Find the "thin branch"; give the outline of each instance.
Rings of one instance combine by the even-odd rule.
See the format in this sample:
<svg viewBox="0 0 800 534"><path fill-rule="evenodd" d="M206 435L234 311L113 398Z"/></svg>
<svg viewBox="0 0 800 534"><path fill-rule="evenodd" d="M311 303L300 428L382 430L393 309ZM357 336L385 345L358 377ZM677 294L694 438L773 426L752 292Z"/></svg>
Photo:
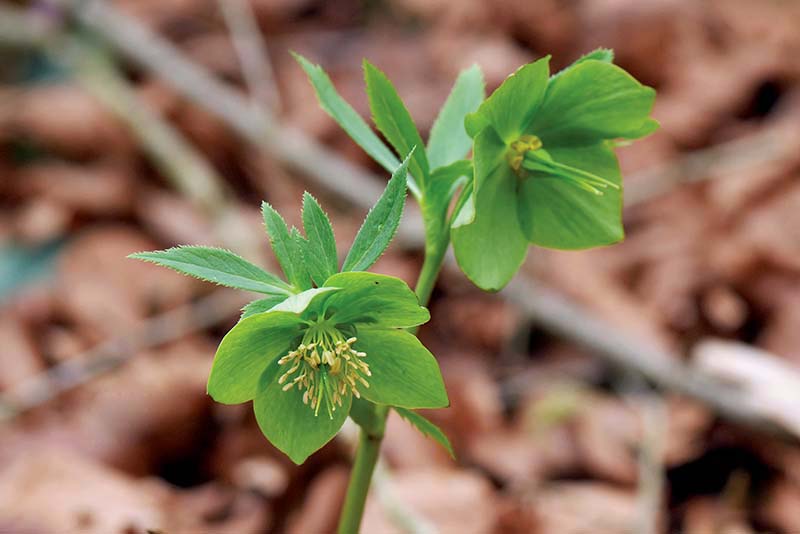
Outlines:
<svg viewBox="0 0 800 534"><path fill-rule="evenodd" d="M122 336L101 343L84 354L52 367L46 371L20 383L0 397L0 423L11 419L22 413L42 405L62 394L86 383L118 367L138 352L159 346L192 333L201 331L234 315L246 302L242 294L224 290L219 290L195 302L161 314L142 322L140 326Z"/></svg>
<svg viewBox="0 0 800 534"><path fill-rule="evenodd" d="M241 69L251 95L251 99L255 105L257 112L276 114L280 112L280 96L265 42L256 22L255 15L248 0L218 0L218 4L227 25L241 65Z"/></svg>
<svg viewBox="0 0 800 534"><path fill-rule="evenodd" d="M739 389L708 377L681 363L680 355L668 353L650 342L640 339L601 320L576 303L549 289L540 286L524 276L517 276L501 293L511 301L516 302L537 324L553 334L583 345L612 364L635 372L662 388L699 400L727 419L775 437L791 442L798 442L798 436L776 421L758 405L743 398Z"/></svg>

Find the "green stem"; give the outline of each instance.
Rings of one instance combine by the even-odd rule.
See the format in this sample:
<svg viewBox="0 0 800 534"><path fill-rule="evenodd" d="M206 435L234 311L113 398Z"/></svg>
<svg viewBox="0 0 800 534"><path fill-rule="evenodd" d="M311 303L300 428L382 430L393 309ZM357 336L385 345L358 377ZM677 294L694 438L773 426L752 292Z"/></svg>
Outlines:
<svg viewBox="0 0 800 534"><path fill-rule="evenodd" d="M345 500L338 528L338 534L356 534L359 529L372 477L378 457L388 415L389 407L376 405L373 423L369 429L361 428L358 445Z"/></svg>
<svg viewBox="0 0 800 534"><path fill-rule="evenodd" d="M338 534L357 534L359 529L372 477L379 454L389 411L389 406L374 405L374 416L368 428L361 428L354 464L352 469L338 529ZM416 286L415 290L421 305L426 306L429 301L444 260L449 241L449 232L443 232L444 236L426 244L425 259Z"/></svg>

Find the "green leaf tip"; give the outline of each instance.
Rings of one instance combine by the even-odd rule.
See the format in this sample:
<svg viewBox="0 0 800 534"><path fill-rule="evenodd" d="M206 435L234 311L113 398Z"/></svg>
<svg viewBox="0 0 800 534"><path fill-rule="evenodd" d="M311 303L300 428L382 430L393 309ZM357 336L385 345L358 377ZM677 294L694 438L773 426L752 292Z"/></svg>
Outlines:
<svg viewBox="0 0 800 534"><path fill-rule="evenodd" d="M294 289L274 275L264 270L226 249L202 246L180 246L164 250L134 253L127 257L152 263L172 269L182 274L227 287L261 293L287 295L294 293Z"/></svg>
<svg viewBox="0 0 800 534"><path fill-rule="evenodd" d="M380 198L370 210L356 236L342 266L342 271L361 271L366 270L378 260L393 239L398 229L406 201L407 181L407 168L415 146L412 151L394 172Z"/></svg>
<svg viewBox="0 0 800 534"><path fill-rule="evenodd" d="M437 426L421 415L411 410L395 407L394 409L398 415L409 423L425 436L434 440L442 446L453 460L457 459L455 453L449 439L443 431Z"/></svg>

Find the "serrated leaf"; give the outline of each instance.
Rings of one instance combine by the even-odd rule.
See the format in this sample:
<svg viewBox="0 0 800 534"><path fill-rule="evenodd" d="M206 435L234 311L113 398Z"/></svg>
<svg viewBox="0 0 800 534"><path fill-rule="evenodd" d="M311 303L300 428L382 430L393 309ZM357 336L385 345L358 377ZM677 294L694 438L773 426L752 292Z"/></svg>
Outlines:
<svg viewBox="0 0 800 534"><path fill-rule="evenodd" d="M376 262L387 248L394 236L399 226L406 200L406 178L409 161L410 153L401 165L395 170L382 195L367 215L342 266L342 271L365 271Z"/></svg>
<svg viewBox="0 0 800 534"><path fill-rule="evenodd" d="M292 54L306 73L315 91L321 106L363 150L387 171L392 172L400 165L400 161L372 130L358 113L338 94L329 77L321 67L310 62L301 55L294 53Z"/></svg>
<svg viewBox="0 0 800 534"><path fill-rule="evenodd" d="M302 252L298 249L296 241L292 237L282 216L268 203L262 201L262 214L271 247L287 279L292 284L301 290L311 288L311 282L306 269Z"/></svg>
<svg viewBox="0 0 800 534"><path fill-rule="evenodd" d="M467 114L476 111L484 98L484 82L482 73L477 64L461 72L434 123L430 133L427 149L427 156L431 169L436 169L447 165L466 156L471 148L472 142L464 127L464 120Z"/></svg>
<svg viewBox="0 0 800 534"><path fill-rule="evenodd" d="M170 268L180 273L228 287L267 294L289 295L293 293L292 287L276 277L228 250L201 246L183 246L160 251L142 252L127 256Z"/></svg>
<svg viewBox="0 0 800 534"><path fill-rule="evenodd" d="M364 68L367 94L374 122L384 136L394 148L398 154L409 154L413 148L417 147L410 162L409 167L411 174L423 191L429 175L429 166L422 139L408 111L393 85L383 72L365 60Z"/></svg>
<svg viewBox="0 0 800 534"><path fill-rule="evenodd" d="M338 271L338 262L334 232L329 219L315 198L310 193L305 192L303 198L302 216L304 229L306 236L304 243L305 252L304 256L309 273L316 284L320 286L331 276Z"/></svg>
<svg viewBox="0 0 800 534"><path fill-rule="evenodd" d="M434 440L446 449L451 458L455 460L455 453L449 440L442 430L437 426L421 415L408 409L396 407L394 409L399 415L413 426L424 435Z"/></svg>

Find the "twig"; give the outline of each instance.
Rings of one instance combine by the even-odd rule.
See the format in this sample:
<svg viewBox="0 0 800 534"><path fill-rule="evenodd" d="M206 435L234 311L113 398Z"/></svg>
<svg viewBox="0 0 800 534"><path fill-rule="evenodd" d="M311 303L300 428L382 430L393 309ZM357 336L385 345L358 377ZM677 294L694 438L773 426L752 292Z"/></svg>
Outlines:
<svg viewBox="0 0 800 534"><path fill-rule="evenodd" d="M551 290L540 286L524 276L517 276L501 293L511 301L515 302L539 325L553 334L575 342L588 348L611 363L635 372L662 388L688 396L701 401L727 419L781 439L792 442L798 442L797 436L775 421L757 405L742 402L740 391L736 388L709 378L680 363L680 355L669 353L648 342L610 325L586 311L579 305Z"/></svg>
<svg viewBox="0 0 800 534"><path fill-rule="evenodd" d="M229 203L229 193L224 186L225 182L208 162L178 131L155 114L138 96L100 51L82 44L76 39L71 39L58 50L53 49L50 55L55 56L72 69L76 80L90 93L103 103L129 126L144 150L151 158L161 172L175 187L193 202L213 213Z"/></svg>
<svg viewBox="0 0 800 534"><path fill-rule="evenodd" d="M218 0L218 4L228 27L240 62L243 75L251 94L251 100L255 105L257 112L276 114L280 112L280 96L265 42L258 28L252 8L248 0Z"/></svg>
<svg viewBox="0 0 800 534"><path fill-rule="evenodd" d="M140 351L158 346L214 325L236 313L246 301L241 294L226 290L218 290L196 302L162 314L142 322L140 326L125 335L103 342L84 354L52 367L44 373L36 375L21 383L0 397L0 423L11 419L18 415L43 404L70 390L82 385L103 374L116 368Z"/></svg>
<svg viewBox="0 0 800 534"><path fill-rule="evenodd" d="M661 508L663 503L664 473L664 450L666 443L669 420L664 400L656 395L649 393L643 396L638 395L629 399L634 408L639 412L642 424L642 436L639 449L638 460L638 523L633 531L642 534L657 534L660 530Z"/></svg>

